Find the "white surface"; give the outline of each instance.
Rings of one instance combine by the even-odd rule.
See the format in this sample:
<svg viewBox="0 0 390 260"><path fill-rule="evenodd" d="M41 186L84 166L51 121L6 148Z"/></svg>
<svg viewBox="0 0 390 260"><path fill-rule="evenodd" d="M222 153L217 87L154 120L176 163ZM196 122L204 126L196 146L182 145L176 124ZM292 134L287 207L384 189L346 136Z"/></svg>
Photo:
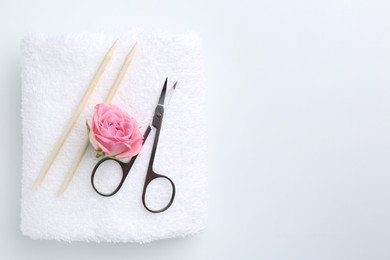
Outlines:
<svg viewBox="0 0 390 260"><path fill-rule="evenodd" d="M159 239L179 237L196 234L205 228L207 220L207 155L205 139L205 105L201 61L200 39L195 33L175 34L167 32L141 32L134 31L121 34L68 34L60 36L33 34L25 37L21 46L23 145L21 229L24 234L34 239L53 239L65 241L126 242L144 243ZM136 55L117 93L112 102L137 119L141 132L145 132L151 121L165 78L169 76L167 98L175 81L179 82L166 110L153 168L155 172L169 176L176 185L176 195L172 206L165 212L153 215L143 207L141 198L155 133L151 132L120 191L110 198L100 196L91 188L91 171L98 161L95 150L90 145L82 160L68 189L59 199L56 195L76 155L87 139L86 120L92 118L94 106L104 101L129 51L136 41L139 45ZM106 52L117 38L119 39L117 48L100 81L40 187L34 192L32 186L66 124L79 103L89 83ZM155 180L148 188L149 208L162 209L170 199L169 187ZM106 188L119 184L117 164L105 168ZM109 193L114 189L105 190Z"/></svg>
<svg viewBox="0 0 390 260"><path fill-rule="evenodd" d="M0 81L1 145L0 219L1 257L11 259L124 259L343 259L390 259L390 222L390 39L389 2L380 0L364 1L341 0L321 1L304 0L288 1L237 1L229 3L225 1L100 1L68 1L61 3L50 1L15 1L0 3ZM168 240L144 245L124 245L44 242L34 241L22 236L19 230L19 210L21 170L20 91L18 46L22 34L27 31L49 32L94 31L118 28L120 23L122 27L141 26L157 26L179 31L189 29L198 31L204 43L208 95L209 127L211 132L210 217L209 225L205 232L192 238Z"/></svg>

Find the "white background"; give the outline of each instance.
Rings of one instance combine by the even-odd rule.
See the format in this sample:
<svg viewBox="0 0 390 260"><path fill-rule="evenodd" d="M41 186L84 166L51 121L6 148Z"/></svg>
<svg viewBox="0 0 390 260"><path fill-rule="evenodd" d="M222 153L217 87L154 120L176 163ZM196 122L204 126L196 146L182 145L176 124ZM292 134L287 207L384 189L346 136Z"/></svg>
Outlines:
<svg viewBox="0 0 390 260"><path fill-rule="evenodd" d="M134 1L124 0L98 1L0 0L0 197L0 259L7 259L278 259L390 259L390 15L390 1L335 0L218 1ZM158 28L179 32L195 29L203 39L205 67L207 81L210 140L210 218L208 230L191 238L167 240L144 245L130 244L99 244L77 243L69 244L50 241L34 241L22 236L19 230L20 214L21 144L19 43L25 32L42 32L53 33L95 31L122 31L133 27Z"/></svg>

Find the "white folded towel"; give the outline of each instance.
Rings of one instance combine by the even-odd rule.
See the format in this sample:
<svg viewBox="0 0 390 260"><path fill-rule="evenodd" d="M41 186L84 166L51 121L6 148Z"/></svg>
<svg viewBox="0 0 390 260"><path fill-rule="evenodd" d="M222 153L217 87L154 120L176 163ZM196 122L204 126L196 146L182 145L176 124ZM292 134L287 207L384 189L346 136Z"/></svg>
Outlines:
<svg viewBox="0 0 390 260"><path fill-rule="evenodd" d="M176 35L164 32L133 32L125 34L80 34L59 36L29 35L22 41L22 110L23 132L23 169L21 215L21 229L24 234L34 239L54 239L62 241L133 242L143 243L158 239L178 237L196 233L205 228L207 219L206 200L206 178L207 172L204 115L204 89L202 84L199 40L195 33ZM148 212L143 206L141 197L153 139L154 132L149 136L121 190L113 197L102 197L93 190L90 183L91 172L98 160L92 146L89 147L68 189L61 197L57 198L56 194L78 151L87 137L86 119L91 117L94 105L103 102L129 50L136 41L140 44L133 61L112 102L137 119L143 133L150 122L165 78L169 78L169 86L178 81L177 89L173 95L165 116L154 166L154 170L171 178L176 186L176 197L171 207L163 213L155 214ZM77 106L96 70L108 49L118 37L119 43L112 59L79 119L50 169L43 183L35 192L31 186ZM161 190L153 188L150 195L157 198Z"/></svg>

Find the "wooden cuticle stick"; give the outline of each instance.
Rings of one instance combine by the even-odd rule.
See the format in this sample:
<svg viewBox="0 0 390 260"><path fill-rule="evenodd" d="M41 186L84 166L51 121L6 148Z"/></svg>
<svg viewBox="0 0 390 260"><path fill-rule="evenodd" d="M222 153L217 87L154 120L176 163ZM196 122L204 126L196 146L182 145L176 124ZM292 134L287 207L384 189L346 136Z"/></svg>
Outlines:
<svg viewBox="0 0 390 260"><path fill-rule="evenodd" d="M105 103L110 104L117 91L122 80L131 62L138 47L138 43L136 42L130 51L126 58L124 63L121 68L106 98ZM72 164L72 165L65 178L56 196L61 196L66 189L69 185L77 169L89 145L89 140L88 139L84 142Z"/></svg>
<svg viewBox="0 0 390 260"><path fill-rule="evenodd" d="M118 39L112 45L104 57L102 61L83 96L82 100L69 121L62 134L59 138L49 157L42 168L33 185L33 190L40 186L42 182L46 176L51 166L68 136L77 120L84 108L90 96L95 88L106 68L113 55Z"/></svg>

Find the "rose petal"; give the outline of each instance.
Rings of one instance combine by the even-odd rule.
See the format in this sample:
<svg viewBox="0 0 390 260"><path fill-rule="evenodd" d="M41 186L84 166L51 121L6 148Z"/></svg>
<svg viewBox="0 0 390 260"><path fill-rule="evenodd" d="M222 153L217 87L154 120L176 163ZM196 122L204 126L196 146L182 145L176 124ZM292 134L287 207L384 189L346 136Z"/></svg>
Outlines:
<svg viewBox="0 0 390 260"><path fill-rule="evenodd" d="M123 158L132 157L138 154L140 151L142 147L143 141L141 140L139 140L136 142L131 146L127 146L128 149L122 153L117 155L116 157L119 158Z"/></svg>
<svg viewBox="0 0 390 260"><path fill-rule="evenodd" d="M139 153L143 143L143 137L139 129L137 121L135 119L115 105L107 104L97 104L94 108L94 113L91 120L88 120L87 123L90 129L89 138L92 145L95 149L103 151L105 155L111 156L115 155L119 158L130 157Z"/></svg>
<svg viewBox="0 0 390 260"><path fill-rule="evenodd" d="M92 130L90 130L89 133L89 140L91 144L94 148L95 150L99 150L99 147L97 142L95 138L95 136Z"/></svg>

